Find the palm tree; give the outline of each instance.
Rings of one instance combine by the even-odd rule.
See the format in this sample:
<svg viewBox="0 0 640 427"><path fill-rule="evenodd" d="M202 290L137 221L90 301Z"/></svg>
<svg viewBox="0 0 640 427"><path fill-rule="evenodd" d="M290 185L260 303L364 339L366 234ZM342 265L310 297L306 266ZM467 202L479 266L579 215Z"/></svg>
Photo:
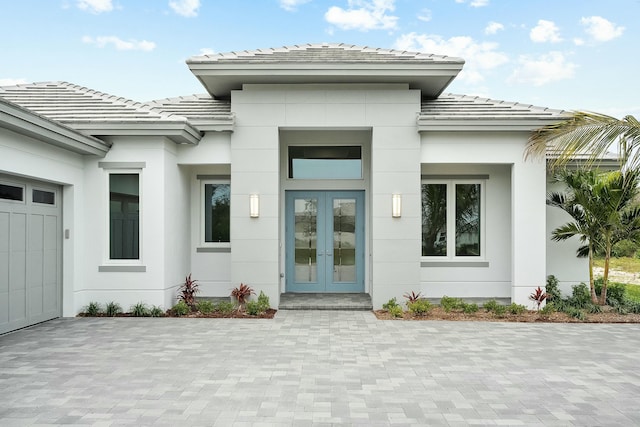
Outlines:
<svg viewBox="0 0 640 427"><path fill-rule="evenodd" d="M556 178L565 185L568 193L551 193L546 201L549 205L561 208L571 216L574 220L557 228L552 232L553 240L559 241L578 236L582 245L578 248L577 255L581 257L585 256L589 258L589 271L591 299L593 303L602 305L606 304L606 297L611 251L613 245L623 239L636 238L640 235L640 206L634 205L634 198L638 192L638 185L640 181L640 172L630 170L626 171L600 172L593 170L580 170L572 171L562 170ZM602 289L599 301L595 292L593 272L593 256L597 248L605 253L605 263Z"/></svg>
<svg viewBox="0 0 640 427"><path fill-rule="evenodd" d="M549 166L553 169L563 166L575 159L584 160L585 166L590 167L609 152L614 151L618 153L624 169L640 170L640 122L634 117L630 115L620 119L598 113L582 112L575 112L566 120L540 128L530 136L525 152L527 157L544 157L548 152L554 157Z"/></svg>

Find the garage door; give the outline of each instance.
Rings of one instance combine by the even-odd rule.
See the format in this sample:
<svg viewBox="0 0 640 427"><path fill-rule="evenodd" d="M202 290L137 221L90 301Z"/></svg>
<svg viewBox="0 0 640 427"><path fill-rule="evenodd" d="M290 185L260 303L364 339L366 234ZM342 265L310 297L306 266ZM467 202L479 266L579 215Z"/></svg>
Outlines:
<svg viewBox="0 0 640 427"><path fill-rule="evenodd" d="M0 175L0 334L61 316L61 191L60 187L38 182Z"/></svg>

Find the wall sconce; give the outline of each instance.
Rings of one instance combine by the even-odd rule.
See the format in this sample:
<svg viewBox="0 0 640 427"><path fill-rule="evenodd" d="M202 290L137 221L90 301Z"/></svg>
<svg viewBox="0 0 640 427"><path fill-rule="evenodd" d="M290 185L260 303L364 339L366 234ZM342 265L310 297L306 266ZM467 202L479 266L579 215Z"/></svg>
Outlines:
<svg viewBox="0 0 640 427"><path fill-rule="evenodd" d="M393 218L397 218L401 217L402 213L402 199L401 194L392 194L392 216Z"/></svg>
<svg viewBox="0 0 640 427"><path fill-rule="evenodd" d="M257 194L250 194L250 216L251 218L255 218L259 217L259 195Z"/></svg>

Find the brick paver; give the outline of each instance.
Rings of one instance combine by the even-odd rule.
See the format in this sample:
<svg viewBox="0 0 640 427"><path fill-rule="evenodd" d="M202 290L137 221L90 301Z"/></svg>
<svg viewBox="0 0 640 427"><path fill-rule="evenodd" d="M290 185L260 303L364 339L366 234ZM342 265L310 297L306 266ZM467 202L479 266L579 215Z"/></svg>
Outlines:
<svg viewBox="0 0 640 427"><path fill-rule="evenodd" d="M637 352L640 347L640 325L536 324L473 322L434 322L377 321L371 312L280 311L273 320L219 319L81 318L56 320L0 337L0 426L44 425L291 426L370 425L534 425L623 426L640 425L640 376Z"/></svg>

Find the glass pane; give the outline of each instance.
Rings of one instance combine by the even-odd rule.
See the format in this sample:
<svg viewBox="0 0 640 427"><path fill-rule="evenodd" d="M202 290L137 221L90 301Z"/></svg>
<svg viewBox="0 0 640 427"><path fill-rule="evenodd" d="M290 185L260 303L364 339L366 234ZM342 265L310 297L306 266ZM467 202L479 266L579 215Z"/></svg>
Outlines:
<svg viewBox="0 0 640 427"><path fill-rule="evenodd" d="M109 176L110 188L110 259L139 259L139 174L112 174Z"/></svg>
<svg viewBox="0 0 640 427"><path fill-rule="evenodd" d="M480 184L456 184L456 256L480 256Z"/></svg>
<svg viewBox="0 0 640 427"><path fill-rule="evenodd" d="M356 221L356 199L334 199L333 204L333 282L356 282L356 231L355 227Z"/></svg>
<svg viewBox="0 0 640 427"><path fill-rule="evenodd" d="M317 212L318 200L315 198L307 199L295 199L294 205L295 227L295 282L317 282Z"/></svg>
<svg viewBox="0 0 640 427"><path fill-rule="evenodd" d="M21 187L3 184L0 184L0 199L10 200L23 201L23 188Z"/></svg>
<svg viewBox="0 0 640 427"><path fill-rule="evenodd" d="M447 251L447 184L422 184L422 256L447 256Z"/></svg>
<svg viewBox="0 0 640 427"><path fill-rule="evenodd" d="M360 146L290 146L288 150L289 160L289 178L300 179L362 179L362 150Z"/></svg>
<svg viewBox="0 0 640 427"><path fill-rule="evenodd" d="M53 192L33 189L32 194L32 201L35 203L54 205L55 203L55 193Z"/></svg>
<svg viewBox="0 0 640 427"><path fill-rule="evenodd" d="M230 184L205 184L205 198L204 202L205 218L205 242L230 242Z"/></svg>

